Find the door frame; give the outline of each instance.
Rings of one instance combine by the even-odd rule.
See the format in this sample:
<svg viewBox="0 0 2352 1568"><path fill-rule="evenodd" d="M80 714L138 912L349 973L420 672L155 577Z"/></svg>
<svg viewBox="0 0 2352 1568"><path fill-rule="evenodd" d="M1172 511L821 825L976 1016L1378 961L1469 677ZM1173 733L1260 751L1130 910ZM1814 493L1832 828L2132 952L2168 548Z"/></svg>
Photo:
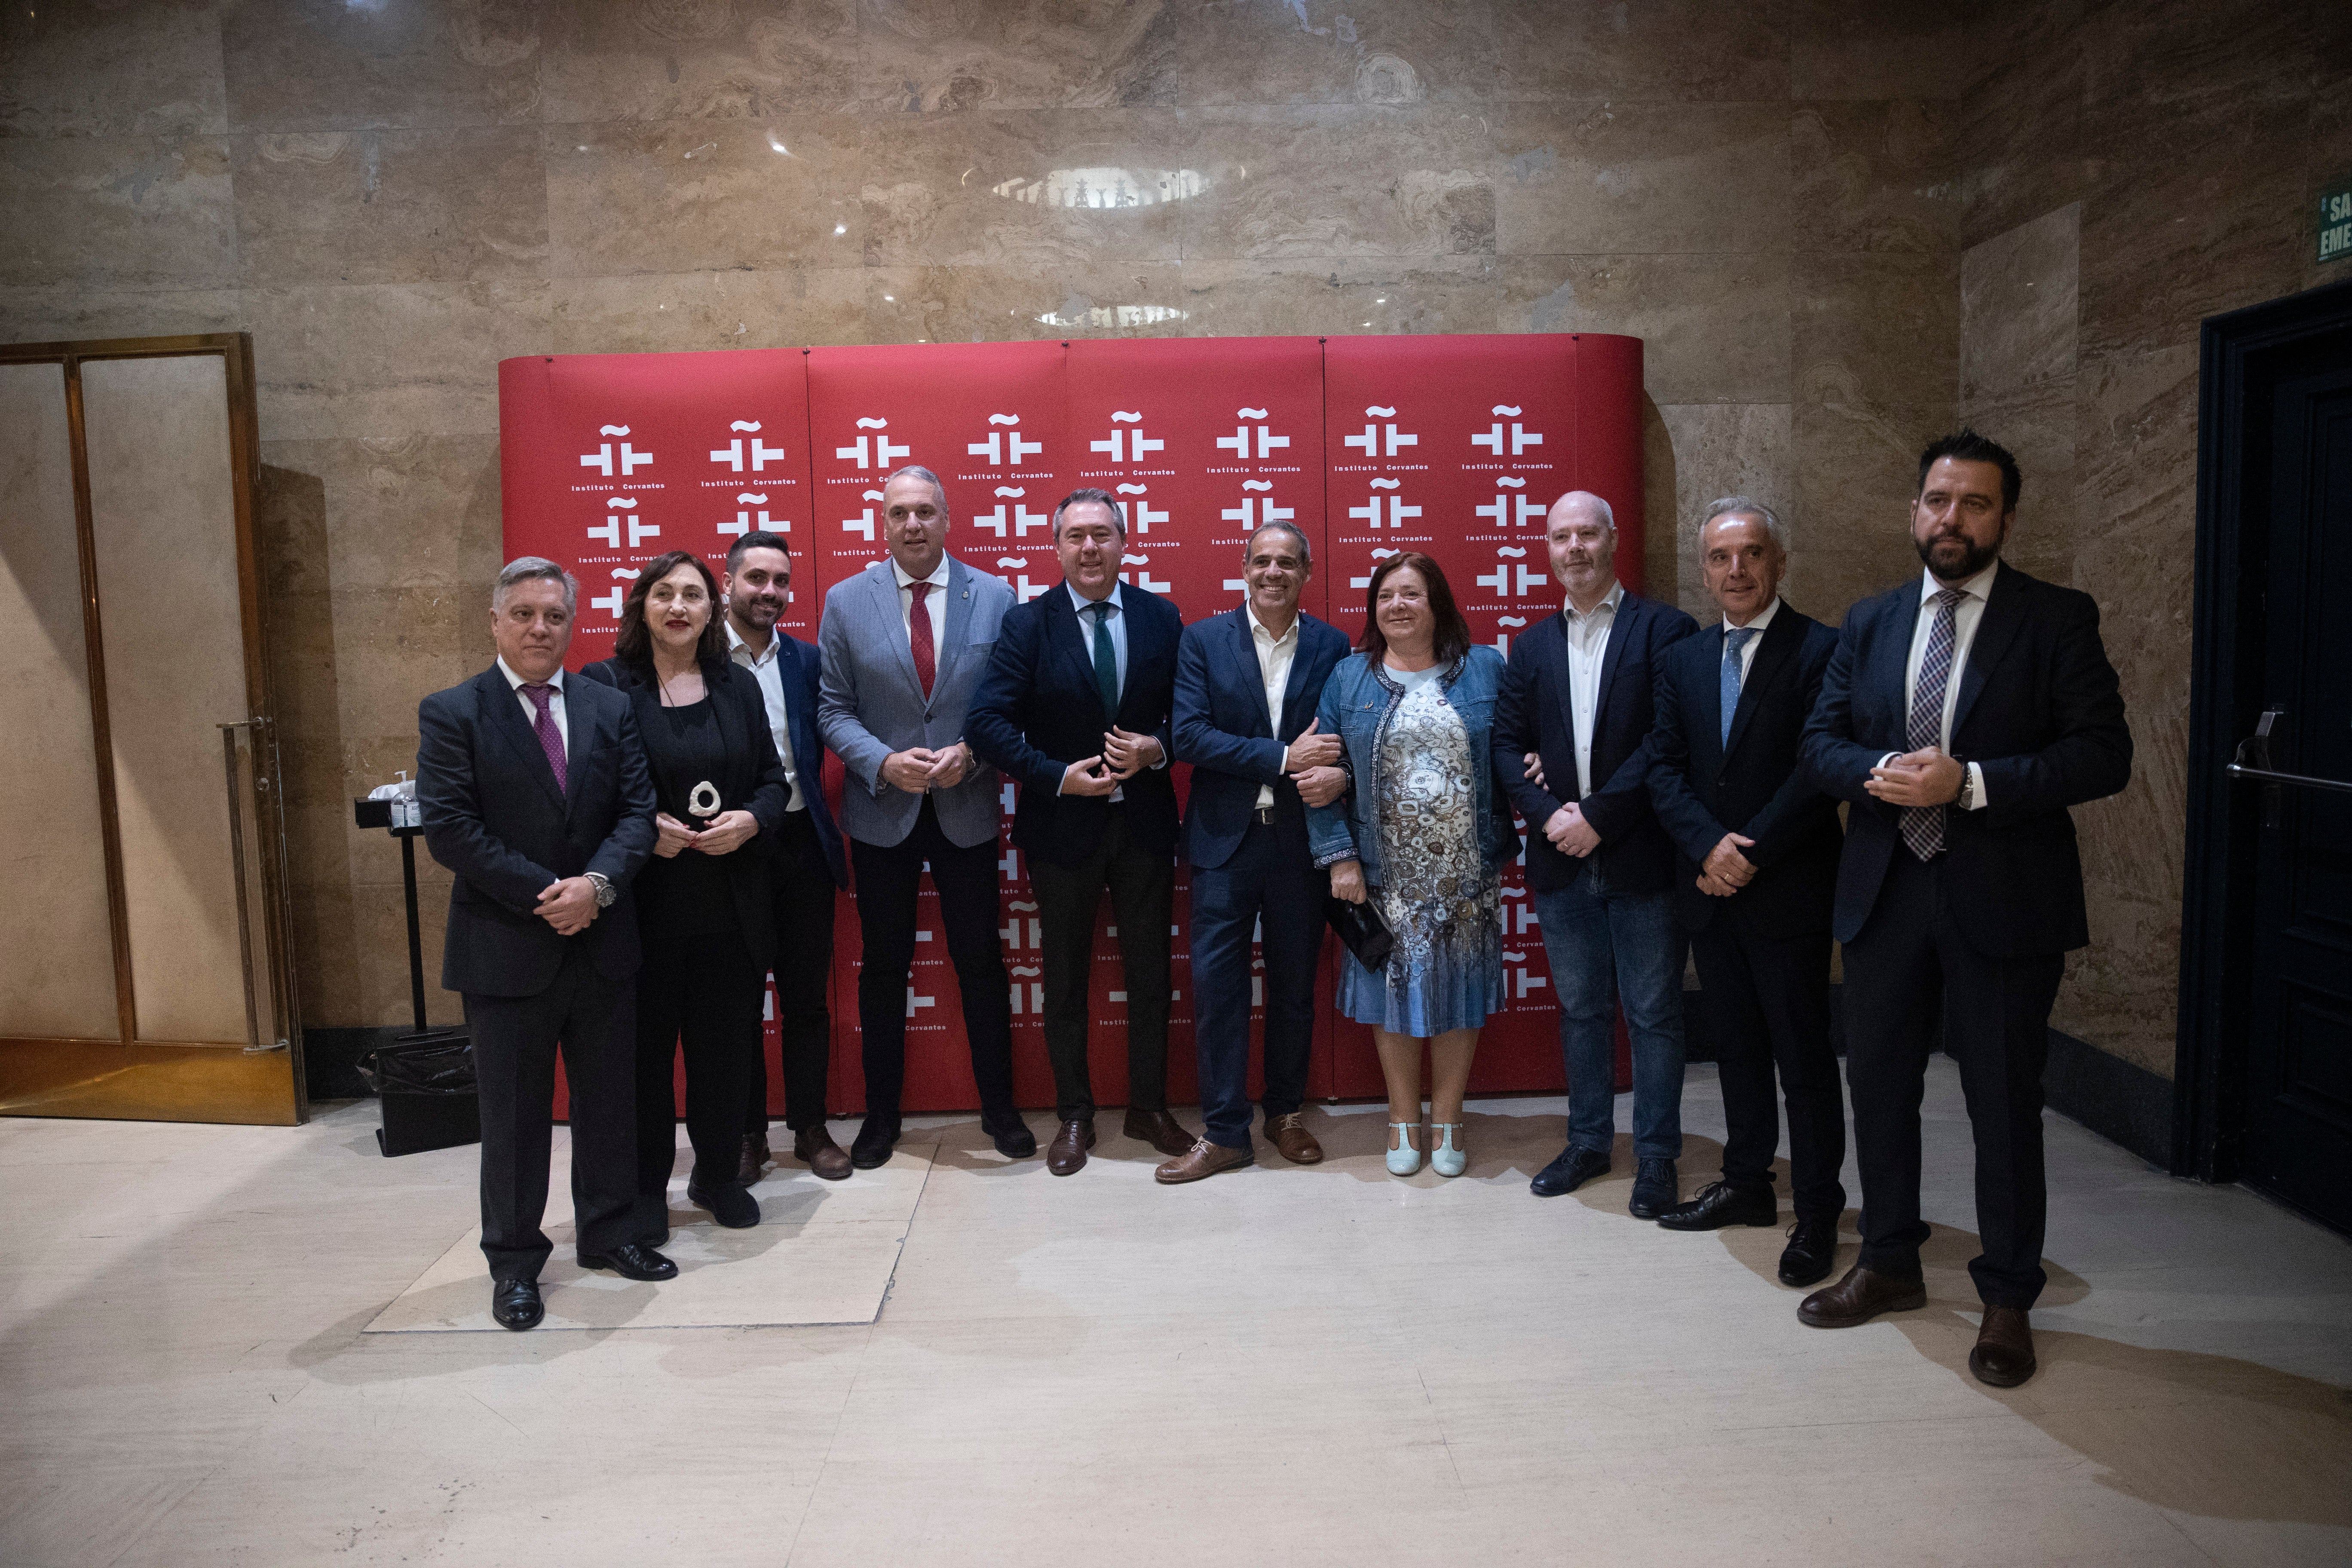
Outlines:
<svg viewBox="0 0 2352 1568"><path fill-rule="evenodd" d="M2249 1119L2246 1092L2252 956L2252 900L2261 792L2231 781L2225 770L2263 711L2261 595L2267 570L2267 531L2260 526L2270 483L2268 386L2286 355L2329 333L2352 333L2352 279L2208 319L2200 326L2196 545L2184 875L2171 1172L2212 1182L2237 1180Z"/></svg>

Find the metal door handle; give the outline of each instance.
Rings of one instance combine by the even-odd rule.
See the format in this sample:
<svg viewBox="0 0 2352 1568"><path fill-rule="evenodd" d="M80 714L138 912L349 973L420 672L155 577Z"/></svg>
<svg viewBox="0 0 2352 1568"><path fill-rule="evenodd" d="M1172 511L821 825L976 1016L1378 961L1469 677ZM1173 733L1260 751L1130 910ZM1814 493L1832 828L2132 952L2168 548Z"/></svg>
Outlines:
<svg viewBox="0 0 2352 1568"><path fill-rule="evenodd" d="M2352 793L2352 782L2341 781L2248 767L2233 763L2225 769L2230 776L2254 780L2272 784L2287 784Z"/></svg>
<svg viewBox="0 0 2352 1568"><path fill-rule="evenodd" d="M2250 779L2263 785L2263 826L2276 829L2281 824L2281 788L2285 785L2352 793L2352 783L2275 771L2271 765L2270 742L2274 724L2285 716L2284 709L2273 707L2263 712L2254 733L2241 742L2235 759L2225 769L2227 777Z"/></svg>

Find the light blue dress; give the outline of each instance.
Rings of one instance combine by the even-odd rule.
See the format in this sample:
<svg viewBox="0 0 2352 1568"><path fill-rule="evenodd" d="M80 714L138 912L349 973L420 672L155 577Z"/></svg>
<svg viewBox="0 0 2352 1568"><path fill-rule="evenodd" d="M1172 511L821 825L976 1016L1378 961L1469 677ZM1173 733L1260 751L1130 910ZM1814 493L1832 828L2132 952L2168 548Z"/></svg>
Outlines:
<svg viewBox="0 0 2352 1568"><path fill-rule="evenodd" d="M1385 971L1375 973L1345 953L1340 960L1338 1007L1349 1018L1401 1035L1422 1037L1480 1025L1503 1001L1498 879L1481 850L1474 769L1487 764L1483 744L1475 752L1461 714L1447 701L1444 667L1404 673L1381 667L1373 674L1391 696L1402 692L1379 732L1378 799L1372 804L1379 839L1380 884L1370 890L1396 941Z"/></svg>

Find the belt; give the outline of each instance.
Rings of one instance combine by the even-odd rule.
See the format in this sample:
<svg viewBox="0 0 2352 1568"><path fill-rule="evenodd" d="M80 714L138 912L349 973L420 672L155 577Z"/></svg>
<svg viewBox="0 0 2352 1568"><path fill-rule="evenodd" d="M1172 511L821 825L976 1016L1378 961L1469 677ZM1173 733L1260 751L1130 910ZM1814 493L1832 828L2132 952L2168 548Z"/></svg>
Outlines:
<svg viewBox="0 0 2352 1568"><path fill-rule="evenodd" d="M1253 818L1257 825L1269 826L1276 826L1277 807L1268 806L1253 808Z"/></svg>

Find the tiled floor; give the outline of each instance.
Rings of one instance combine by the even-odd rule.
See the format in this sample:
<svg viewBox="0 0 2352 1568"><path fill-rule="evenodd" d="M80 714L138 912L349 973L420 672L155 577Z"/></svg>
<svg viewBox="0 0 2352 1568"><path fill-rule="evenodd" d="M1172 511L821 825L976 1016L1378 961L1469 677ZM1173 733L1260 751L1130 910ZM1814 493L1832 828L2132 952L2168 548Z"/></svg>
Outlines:
<svg viewBox="0 0 2352 1568"><path fill-rule="evenodd" d="M1940 1060L1928 1095L1932 1305L1853 1331L1806 1331L1772 1274L1777 1232L1675 1237L1624 1215L1629 1173L1549 1203L1525 1189L1559 1136L1557 1103L1517 1100L1474 1106L1469 1176L1393 1181L1381 1168L1377 1107L1316 1114L1333 1160L1314 1170L1274 1164L1174 1191L1151 1185L1150 1152L1108 1132L1092 1165L1069 1181L996 1158L971 1121L932 1122L940 1145L878 1319L852 1328L590 1328L530 1333L363 1332L476 1223L472 1150L382 1160L364 1103L296 1131L0 1121L0 1564L60 1563L2346 1563L2352 1544L2352 1247L2242 1192L2174 1183L2063 1121L2051 1121L2053 1286L2037 1314L2042 1374L2005 1394L1969 1380L1971 1205L1958 1082ZM1691 1072L1685 1189L1708 1174L1722 1128L1711 1072Z"/></svg>

